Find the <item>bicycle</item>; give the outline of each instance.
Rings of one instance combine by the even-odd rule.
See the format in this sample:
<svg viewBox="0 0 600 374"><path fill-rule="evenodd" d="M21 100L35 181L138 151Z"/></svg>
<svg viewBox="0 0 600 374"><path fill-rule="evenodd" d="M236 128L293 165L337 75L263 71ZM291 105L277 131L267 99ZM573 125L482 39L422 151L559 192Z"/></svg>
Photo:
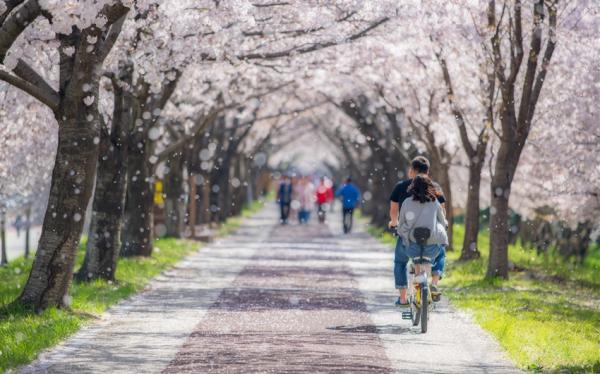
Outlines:
<svg viewBox="0 0 600 374"><path fill-rule="evenodd" d="M353 221L353 209L347 208L343 208L343 232L346 234L350 233L352 229Z"/></svg>
<svg viewBox="0 0 600 374"><path fill-rule="evenodd" d="M324 223L326 220L326 204L318 204L318 219L320 223Z"/></svg>
<svg viewBox="0 0 600 374"><path fill-rule="evenodd" d="M417 326L420 324L422 333L426 333L428 328L429 315L433 308L433 299L429 284L431 278L432 258L423 255L426 244L432 232L428 228L418 227L413 230L413 235L418 245L420 246L421 252L419 256L411 258L408 265L410 269L408 276L408 299L411 310L402 312L402 319L408 320L412 321L413 326ZM394 230L394 234L396 237L395 228L390 228Z"/></svg>

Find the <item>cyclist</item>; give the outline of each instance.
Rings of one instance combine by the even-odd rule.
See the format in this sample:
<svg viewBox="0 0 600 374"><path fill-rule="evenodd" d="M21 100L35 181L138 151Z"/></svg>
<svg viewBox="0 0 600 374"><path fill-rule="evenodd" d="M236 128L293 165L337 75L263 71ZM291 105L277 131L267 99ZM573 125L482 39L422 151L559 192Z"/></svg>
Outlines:
<svg viewBox="0 0 600 374"><path fill-rule="evenodd" d="M342 202L343 224L343 228L345 235L351 231L353 220L353 212L356 207L360 201L361 193L357 186L352 183L352 179L348 177L345 184L338 189L335 194L336 197L341 197Z"/></svg>
<svg viewBox="0 0 600 374"><path fill-rule="evenodd" d="M426 157L418 156L411 161L411 165L409 171L409 179L399 182L395 187L390 197L390 219L389 228L398 226L399 211L401 206L406 199L412 196L408 189L412 183L414 178L418 176L428 176L430 164ZM401 301L406 301L405 297L406 293L406 282L401 279L406 280L406 262L408 261L401 238L399 238L396 247L394 264L394 273L396 281L396 288L400 290L400 298L396 303L404 305ZM445 263L445 249L443 244L432 264L432 295L440 296L437 286L443 274ZM445 199L440 187L437 183L432 182L434 187L438 202L443 206Z"/></svg>
<svg viewBox="0 0 600 374"><path fill-rule="evenodd" d="M325 179L325 177L321 177L320 182L316 190L316 201L318 209L318 213L319 221L323 223L325 221L326 211L326 205L332 201L334 197L334 194L330 182Z"/></svg>

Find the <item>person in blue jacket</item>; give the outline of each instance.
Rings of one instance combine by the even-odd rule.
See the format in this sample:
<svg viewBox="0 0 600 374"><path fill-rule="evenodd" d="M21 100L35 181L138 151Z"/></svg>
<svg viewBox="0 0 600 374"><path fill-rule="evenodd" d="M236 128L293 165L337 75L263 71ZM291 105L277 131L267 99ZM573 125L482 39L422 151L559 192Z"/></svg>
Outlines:
<svg viewBox="0 0 600 374"><path fill-rule="evenodd" d="M346 181L336 192L336 197L340 197L342 202L343 222L343 227L344 233L348 233L351 231L353 220L353 212L356 207L360 201L361 193L357 186L353 184L350 176Z"/></svg>

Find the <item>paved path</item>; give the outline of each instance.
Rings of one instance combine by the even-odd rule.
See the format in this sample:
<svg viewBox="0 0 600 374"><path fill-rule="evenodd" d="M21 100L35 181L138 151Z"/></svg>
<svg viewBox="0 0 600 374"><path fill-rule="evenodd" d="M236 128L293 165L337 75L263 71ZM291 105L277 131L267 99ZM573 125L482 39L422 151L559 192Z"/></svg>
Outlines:
<svg viewBox="0 0 600 374"><path fill-rule="evenodd" d="M392 251L361 232L346 236L338 234L341 230L334 222L330 227L314 223L307 226L275 226L276 210L269 208L248 220L236 234L204 248L152 282L148 291L114 307L99 321L82 330L62 345L44 354L32 365L22 369L22 373L203 373L212 372L235 373L261 372L278 373L331 372L387 373L400 372L429 373L508 373L517 371L504 357L495 342L465 316L444 305L439 306L430 320L430 332L422 334L400 318L399 312L392 306L394 296L391 267Z"/></svg>

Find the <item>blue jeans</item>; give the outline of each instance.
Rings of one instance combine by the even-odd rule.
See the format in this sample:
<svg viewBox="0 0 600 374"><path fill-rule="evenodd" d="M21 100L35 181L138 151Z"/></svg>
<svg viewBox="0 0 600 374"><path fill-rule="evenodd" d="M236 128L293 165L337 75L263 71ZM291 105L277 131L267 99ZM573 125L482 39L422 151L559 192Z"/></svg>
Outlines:
<svg viewBox="0 0 600 374"><path fill-rule="evenodd" d="M396 289L407 288L408 282L407 264L410 258L413 258L419 256L421 252L421 248L415 243L411 243L407 248L404 244L402 238L398 238L397 244L395 250L394 269L395 285ZM443 245L426 245L423 254L427 257L434 258L432 265L432 274L441 276L444 270L445 262L445 250Z"/></svg>
<svg viewBox="0 0 600 374"><path fill-rule="evenodd" d="M445 246L441 245L440 246L440 251L436 258L434 260L432 264L432 274L435 275L439 275L441 279L443 275L445 267L445 259L446 253Z"/></svg>

